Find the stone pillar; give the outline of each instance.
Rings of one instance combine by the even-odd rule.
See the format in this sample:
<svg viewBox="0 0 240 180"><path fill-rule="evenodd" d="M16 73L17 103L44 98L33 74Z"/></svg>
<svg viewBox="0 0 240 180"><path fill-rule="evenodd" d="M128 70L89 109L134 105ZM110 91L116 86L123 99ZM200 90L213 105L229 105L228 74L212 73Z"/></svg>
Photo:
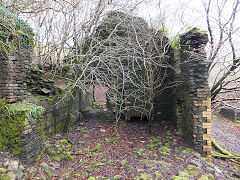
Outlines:
<svg viewBox="0 0 240 180"><path fill-rule="evenodd" d="M204 49L205 46L208 41L208 37L206 33L194 27L193 29L185 33L180 36L180 43L181 47L180 54L180 66L182 82L179 93L178 98L178 112L180 112L179 117L179 125L182 132L184 138L194 147L195 151L199 152L203 156L208 158L206 159L211 159L211 101L210 90L208 84L208 78L207 67L208 63Z"/></svg>

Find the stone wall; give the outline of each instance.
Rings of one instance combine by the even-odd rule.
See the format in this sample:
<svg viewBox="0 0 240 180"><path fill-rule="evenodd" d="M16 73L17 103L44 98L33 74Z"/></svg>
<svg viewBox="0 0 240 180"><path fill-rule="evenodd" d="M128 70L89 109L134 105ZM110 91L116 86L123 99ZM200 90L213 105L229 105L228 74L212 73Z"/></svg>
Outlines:
<svg viewBox="0 0 240 180"><path fill-rule="evenodd" d="M21 98L26 92L23 86L23 81L26 75L26 73L29 69L30 63L30 57L25 54L30 54L23 51L26 51L24 50L20 51L12 51L8 57L4 52L0 52L0 67L1 71L0 76L0 99L5 98L6 98L7 102L10 103L14 103L21 100Z"/></svg>
<svg viewBox="0 0 240 180"><path fill-rule="evenodd" d="M22 144L21 148L21 152L20 156L19 156L22 161L27 164L31 164L35 162L40 153L44 150L45 147L43 142L38 131L37 130L33 128L33 129L29 127L30 128L27 128L25 132L23 132Z"/></svg>
<svg viewBox="0 0 240 180"><path fill-rule="evenodd" d="M45 111L43 119L41 121L42 124L34 125L33 124L26 126L24 132L22 132L22 141L21 152L20 157L22 161L29 164L34 162L40 153L43 151L44 147L43 141L41 139L39 131L37 129L38 127L43 126L43 129L49 134L57 133L63 130L66 120L70 117L70 125L72 124L81 117L80 111L81 101L82 96L80 91L76 94L71 103L72 109L68 110L69 102L64 102L56 103L60 100L56 97L53 102L46 94L45 96L41 95L34 94L33 91L38 92L43 92L40 88L41 85L34 87L39 89L35 89L30 85L29 81L38 84L43 83L48 89L51 85L53 88L53 82L40 82L42 73L38 74L35 70L33 74L37 74L38 79L31 79L32 76L29 76L30 71L30 56L26 56L31 52L25 53L23 49L22 52L18 51L12 52L8 56L4 53L0 53L0 67L1 71L0 76L0 99L5 98L7 103L31 103L45 107ZM50 92L54 92L54 88Z"/></svg>
<svg viewBox="0 0 240 180"><path fill-rule="evenodd" d="M81 119L82 116L80 111L81 107L81 100L82 96L80 91L78 91L75 95L72 102L68 101L67 102L61 101L63 102L58 103L59 99L57 99L53 102L46 101L42 101L40 104L46 108L46 111L45 111L43 123L45 131L51 134L59 133L59 132L63 131L66 120L70 119L70 125L73 125L76 121Z"/></svg>
<svg viewBox="0 0 240 180"><path fill-rule="evenodd" d="M184 138L188 143L194 147L194 149L202 155L207 157L209 159L211 156L211 101L210 90L208 86L207 73L207 66L208 64L204 48L208 40L207 33L203 32L196 28L195 28L180 36L181 45L180 56L180 76L182 83L179 88L176 101L177 105L177 117L178 127Z"/></svg>
<svg viewBox="0 0 240 180"><path fill-rule="evenodd" d="M31 64L31 56L33 48L33 40L34 35L31 28L23 21L2 7L0 7L0 30L1 34L0 39L2 43L0 49L0 99L5 98L7 103L10 103L14 106L16 106L28 104L40 106L40 109L46 108L43 117L38 117L32 121L34 115L25 114L21 120L21 123L17 118L13 121L21 124L23 119L25 120L23 124L24 128L23 132L20 132L22 136L22 141L20 158L26 163L30 163L34 162L38 155L44 148L44 144L40 137L43 128L45 130L50 134L59 132L80 118L81 91L75 93L74 98L70 98L70 101L59 101L59 98L62 98L61 93L59 93L54 85L54 80L49 80L44 78L44 72L38 69L34 71L30 68ZM24 106L24 113L32 108ZM2 137L9 137L3 133ZM12 27L10 32L8 27ZM0 113L5 113L5 111L1 111Z"/></svg>
<svg viewBox="0 0 240 180"><path fill-rule="evenodd" d="M34 163L38 156L44 149L44 144L42 140L41 134L43 131L47 134L44 135L51 135L63 131L65 125L68 118L70 121L69 126L73 125L75 122L81 118L80 108L81 98L81 93L80 91L75 94L70 106L70 101L64 102L60 102L59 104L55 105L60 99L55 99L55 101L51 101L44 99L37 100L33 100L29 97L24 101L28 101L34 102L34 104L40 105L44 107L45 111L43 117L39 120L38 124L32 125L26 127L23 133L22 144L22 151L20 155L20 159L24 162L28 164ZM71 109L68 108L71 107Z"/></svg>

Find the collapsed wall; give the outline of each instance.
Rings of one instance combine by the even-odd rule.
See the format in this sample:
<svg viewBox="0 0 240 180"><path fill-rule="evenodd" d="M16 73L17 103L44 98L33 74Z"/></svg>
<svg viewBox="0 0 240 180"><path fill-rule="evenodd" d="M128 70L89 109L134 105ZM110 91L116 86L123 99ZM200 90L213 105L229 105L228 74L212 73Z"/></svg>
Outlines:
<svg viewBox="0 0 240 180"><path fill-rule="evenodd" d="M33 33L31 27L23 21L2 7L0 6L0 59L0 100L2 105L0 109L0 123L2 128L0 130L0 146L1 150L8 150L16 154L24 153L31 158L33 156L37 156L42 150L43 145L42 141L37 140L33 135L33 131L30 129L29 122L32 117L26 116L33 108L40 108L31 104L22 104L21 102L27 94L26 87L24 87L24 80L26 77L26 73L30 70L31 55L33 48ZM8 134L10 130L12 134ZM6 130L7 127L9 131ZM13 139L8 139L10 137Z"/></svg>
<svg viewBox="0 0 240 180"><path fill-rule="evenodd" d="M100 24L87 47L93 45L92 52L99 63L104 62L104 65L111 64L110 68L104 67L96 68L97 74L112 76L114 80L119 79L116 83L122 93L125 102L125 117L138 116L148 113L148 107L146 112L136 109L149 100L144 97L150 94L139 93L139 99L137 96L131 97L132 94L137 93L149 79L146 68L151 67L152 74L154 74L153 87L155 95L153 100L154 110L154 121L171 121L176 125L186 141L198 152L210 159L211 149L211 104L210 91L208 86L207 61L206 55L204 48L208 40L207 34L195 28L180 36L180 48L176 50L174 55L168 39L162 31L155 31L149 28L147 24L143 19L120 12L113 12L107 13L107 17ZM151 62L161 64L157 66L145 66L148 59L155 60ZM109 69L112 67L116 68L115 75L107 72L101 72L101 70ZM136 71L133 77L130 72ZM134 83L142 84L134 87ZM125 78L126 73L129 78ZM143 87L148 89L149 86ZM109 88L111 93L111 86Z"/></svg>
<svg viewBox="0 0 240 180"><path fill-rule="evenodd" d="M174 84L174 74L171 68L173 66L172 55L172 50L168 39L165 32L162 30L155 30L150 28L144 19L123 12L115 11L110 11L103 19L85 46L85 55L88 59L89 62L95 62L90 64L94 69L94 75L104 85L108 87L107 98L108 96L108 107L114 111L119 111L115 114L121 114L120 116L126 120L130 119L132 117L147 117L148 119L163 120L170 120L174 111L173 110L173 101L168 97L172 95L172 88ZM93 70L88 73L91 74Z"/></svg>
<svg viewBox="0 0 240 180"><path fill-rule="evenodd" d="M44 132L51 134L66 130L69 126L80 118L80 103L82 96L80 91L74 92L74 99L70 94L68 98L66 98L60 93L60 89L55 86L54 80L44 78L44 74L43 70L35 69L31 67L31 57L33 49L33 37L34 35L31 28L23 21L2 7L0 7L0 84L0 150L3 151L7 150L19 156L22 161L29 164L35 162L39 154L44 150L43 135ZM64 101L59 100L64 99Z"/></svg>
<svg viewBox="0 0 240 180"><path fill-rule="evenodd" d="M210 92L208 87L206 54L204 51L204 47L207 42L207 35L199 30L194 29L180 36L180 57L173 58L173 56L167 39L160 30L158 36L153 36L153 30L149 29L145 21L140 18L130 17L118 12L109 13L110 22L104 21L98 28L94 38L98 41L101 47L94 46L96 51L91 53L91 56L95 55L101 62L107 63L111 62L115 68L121 67L117 62L121 57L126 66L144 65L147 58L155 58L162 63L162 68L156 70L157 79L163 83L158 87L163 90L154 100L155 120L171 120L176 123L185 140L194 147L194 149L204 156L210 158L211 148L211 107ZM46 87L47 82L42 79L33 79L42 75L37 75L40 71L34 73L36 77L29 76L30 68L29 69L31 48L27 47L15 51L5 52L1 49L0 54L0 66L1 70L0 77L0 98L6 98L8 103L24 102L25 103L34 103L45 108L45 112L41 120L44 129L51 133L55 133L64 129L66 124L72 124L67 120L76 120L80 118L80 103L82 96L81 92L76 93L72 100L54 106L55 97L49 97L50 85ZM39 137L39 132L35 131L36 124L27 125L22 133L22 152L20 157L29 163L34 162L37 156L43 149L43 144ZM103 76L110 76L114 79L116 74L111 74L105 71L103 64L99 72ZM124 87L125 93L131 94L135 89L127 86L127 82ZM137 76L131 76L143 79L147 79L141 73L141 66L137 66L139 67ZM176 84L168 84L175 81L181 83L176 91L174 97L173 91L177 88ZM27 91L27 88L38 90L36 94L32 91ZM36 95L40 92L46 93L43 96ZM170 67L180 74L174 74ZM151 56L150 53L155 54L157 52L161 54ZM134 24L139 28L131 29ZM160 41L154 40L154 38L160 38ZM115 59L113 59L112 53L115 53ZM118 89L124 89L121 84ZM138 53L143 50L146 54ZM124 42L125 37L130 38ZM160 42L153 46L154 42ZM121 79L117 83L122 84ZM173 112L176 108L176 114ZM41 84L38 86L34 83ZM175 61L179 58L179 62ZM147 38L144 33L147 33ZM122 46L117 47L118 44ZM132 72L125 72L131 74ZM167 87L173 86L174 88Z"/></svg>

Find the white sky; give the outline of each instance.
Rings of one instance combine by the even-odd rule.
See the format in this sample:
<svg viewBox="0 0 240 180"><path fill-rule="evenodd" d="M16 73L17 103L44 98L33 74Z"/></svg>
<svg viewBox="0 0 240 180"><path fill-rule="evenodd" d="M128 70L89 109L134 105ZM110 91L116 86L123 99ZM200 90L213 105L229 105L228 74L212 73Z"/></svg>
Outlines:
<svg viewBox="0 0 240 180"><path fill-rule="evenodd" d="M176 34L184 28L185 31L187 27L196 27L194 26L201 28L206 29L203 9L202 0L172 0L160 1L156 0L156 1L151 3L151 5L148 4L139 11L139 15L146 18L152 22L161 20L161 17L163 17L166 26L168 30L170 35L174 35Z"/></svg>
<svg viewBox="0 0 240 180"><path fill-rule="evenodd" d="M139 9L139 15L151 21L158 20L162 17L164 17L166 26L169 31L169 35L172 36L178 34L178 32L182 30L185 31L189 27L198 27L204 30L207 30L206 18L204 10L203 2L208 2L208 0L153 0L152 3L147 3L149 4L142 5L141 9ZM232 5L235 0L227 0L223 13L223 21L227 19L232 11ZM212 0L211 8L212 12L211 13L211 18L214 23L214 18L217 18L217 5L216 7L217 0ZM240 20L239 22L240 16L238 12L238 17L236 17L236 22L240 27ZM225 0L218 0L219 4ZM214 26L218 26L215 23Z"/></svg>

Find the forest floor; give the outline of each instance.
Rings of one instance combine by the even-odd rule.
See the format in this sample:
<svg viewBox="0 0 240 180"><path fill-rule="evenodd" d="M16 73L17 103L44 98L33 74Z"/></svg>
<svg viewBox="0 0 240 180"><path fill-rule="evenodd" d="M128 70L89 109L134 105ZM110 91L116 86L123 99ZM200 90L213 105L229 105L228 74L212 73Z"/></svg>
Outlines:
<svg viewBox="0 0 240 180"><path fill-rule="evenodd" d="M53 180L70 179L129 179L170 179L176 176L188 177L190 179L198 179L205 176L210 180L212 175L217 179L221 180L228 179L238 179L231 176L235 173L239 174L240 167L228 161L217 159L212 159L212 163L207 162L191 149L190 149L175 129L165 121L153 124L152 133L149 135L148 127L146 122L128 122L130 123L119 122L117 128L115 123L107 121L102 121L93 119L86 121L83 120L74 125L68 133L64 133L58 134L47 140L47 145L48 149L46 154L33 166L29 168L29 176L33 179L49 179ZM228 140L227 146L231 145L233 152L239 153L239 127L232 127L229 131L225 126L219 125L221 122L214 119L213 137L222 144L226 143L223 136L234 138ZM238 131L238 134L231 133L234 128Z"/></svg>

